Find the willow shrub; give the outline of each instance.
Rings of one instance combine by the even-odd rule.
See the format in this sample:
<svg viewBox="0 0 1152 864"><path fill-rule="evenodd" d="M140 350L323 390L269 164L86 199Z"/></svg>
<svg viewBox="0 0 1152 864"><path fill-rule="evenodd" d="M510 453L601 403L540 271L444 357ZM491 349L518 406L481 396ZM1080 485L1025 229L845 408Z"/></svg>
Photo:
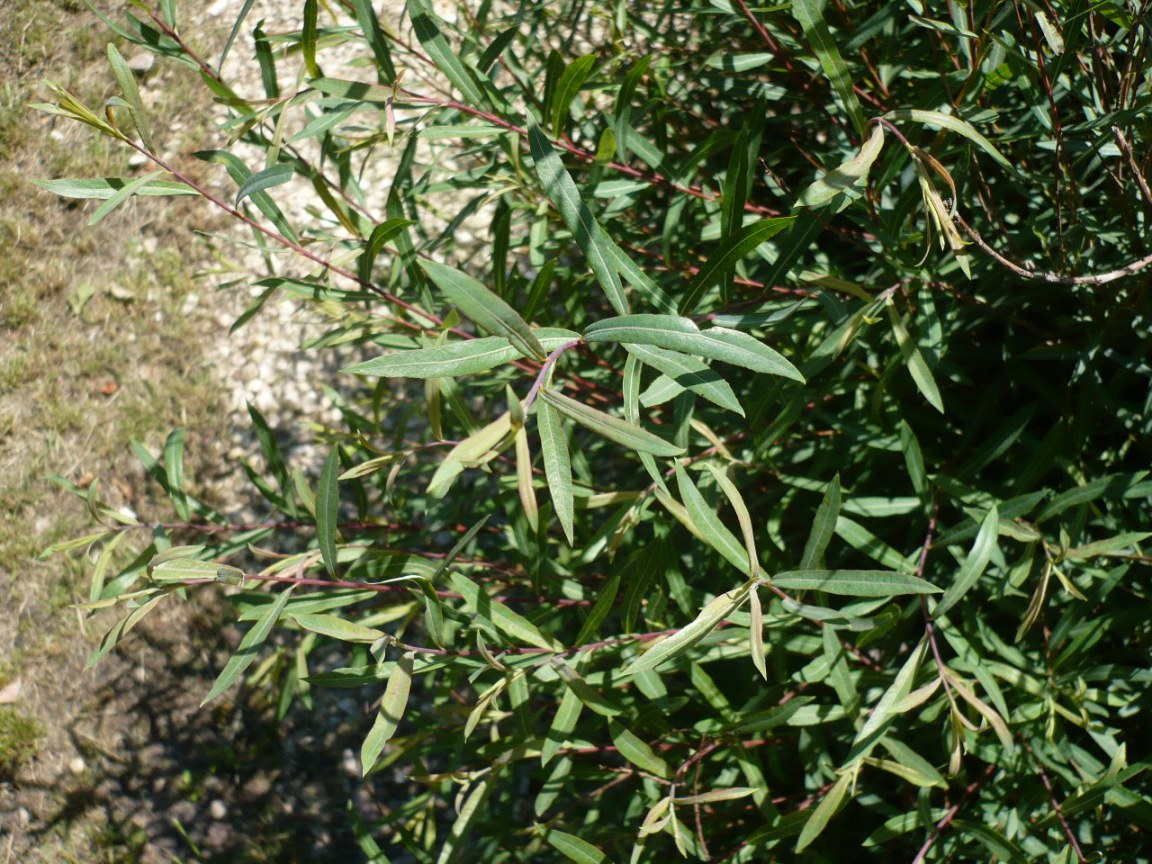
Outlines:
<svg viewBox="0 0 1152 864"><path fill-rule="evenodd" d="M80 121L147 157L138 177L42 181L61 196L102 199L99 217L136 195L198 195L236 220L258 246L295 253L311 275L253 274L260 303L286 294L325 313L331 329L308 349L363 352L329 395L345 422L318 435L328 454L319 477L286 462L255 412L268 470L248 473L272 511L267 526L235 526L185 488L180 430L159 455L139 454L176 514L161 525L144 524L87 493L101 530L70 545L98 547L88 607L123 610L95 656L109 652L147 612L200 591L221 592L247 632L205 702L246 681L271 690L280 715L307 707L315 687L353 688L373 711L364 717L363 781L390 805L360 835L372 862L402 848L418 862L764 860L1149 861L1146 713L1149 709L1149 285L1149 49L1148 27L1121 1L950 4L951 17L917 2L752 6L735 2L461 4L451 25L424 0L409 0L403 20L377 16L368 0L302 4L301 29L274 34L241 13L223 50L254 52L264 92L237 89L181 37L181 12L171 0L110 23L125 42L198 70L229 118L203 153L166 160L152 142L163 119L150 116L121 54L110 46L112 98L88 108L64 92L42 109ZM218 164L236 188L226 201L192 179L192 157ZM314 189L317 206L295 221L277 203L293 179ZM391 160L386 190L366 182L379 159ZM119 571L109 563L130 546L134 563Z"/></svg>

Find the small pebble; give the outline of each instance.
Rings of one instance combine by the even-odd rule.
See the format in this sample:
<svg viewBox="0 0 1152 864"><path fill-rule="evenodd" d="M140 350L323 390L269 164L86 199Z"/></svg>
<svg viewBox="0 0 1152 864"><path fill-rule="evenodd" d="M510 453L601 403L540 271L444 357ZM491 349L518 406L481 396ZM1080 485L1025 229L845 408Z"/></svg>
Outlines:
<svg viewBox="0 0 1152 864"><path fill-rule="evenodd" d="M226 817L228 810L227 806L223 800L219 799L214 799L209 806L209 814L213 819L218 821L222 820Z"/></svg>
<svg viewBox="0 0 1152 864"><path fill-rule="evenodd" d="M77 756L71 760L68 765L69 770L75 775L81 775L86 769L86 761L81 757Z"/></svg>

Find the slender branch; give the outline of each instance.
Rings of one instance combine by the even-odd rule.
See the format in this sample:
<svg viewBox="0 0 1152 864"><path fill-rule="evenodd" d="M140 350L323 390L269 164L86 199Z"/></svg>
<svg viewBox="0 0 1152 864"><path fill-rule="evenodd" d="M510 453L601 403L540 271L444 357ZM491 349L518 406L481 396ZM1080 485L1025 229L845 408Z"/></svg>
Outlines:
<svg viewBox="0 0 1152 864"><path fill-rule="evenodd" d="M1100 274L1080 276L1066 276L1052 272L1036 271L1011 261L994 249L972 228L958 214L954 214L953 219L959 226L980 249L1016 275L1026 279L1043 281L1051 284L1072 285L1102 285L1135 274L1152 264L1152 253L1123 267Z"/></svg>
<svg viewBox="0 0 1152 864"><path fill-rule="evenodd" d="M961 808L966 802L988 779L994 772L997 767L993 764L988 764L982 775L967 786L959 801L950 807L934 826L928 837L918 851L911 864L922 864L926 856L939 837L941 833L953 820Z"/></svg>
<svg viewBox="0 0 1152 864"><path fill-rule="evenodd" d="M1050 803L1056 815L1065 836L1076 855L1078 862L1082 864L1087 860L1079 842L1067 821L1061 807L1056 798L1053 786L1047 773L1029 744L1025 741L1024 746L1032 758L1045 789Z"/></svg>

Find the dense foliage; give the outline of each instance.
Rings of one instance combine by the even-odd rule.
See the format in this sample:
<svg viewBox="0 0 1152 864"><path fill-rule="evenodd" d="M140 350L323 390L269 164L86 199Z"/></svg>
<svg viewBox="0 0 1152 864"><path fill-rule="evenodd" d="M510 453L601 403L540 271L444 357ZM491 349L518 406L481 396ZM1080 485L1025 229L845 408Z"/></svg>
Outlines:
<svg viewBox="0 0 1152 864"><path fill-rule="evenodd" d="M331 452L318 477L286 461L255 411L267 470L246 469L272 511L267 525L235 527L185 487L179 431L160 455L140 454L177 515L148 525L88 495L104 529L72 546L97 545L90 607L126 607L97 654L107 652L155 605L218 589L235 608L247 635L208 698L248 678L275 691L279 715L307 707L315 687L355 688L373 706L361 755L366 783L388 806L355 822L368 859L403 848L420 862L698 860L1046 861L1149 860L1148 742L1139 729L1150 704L1147 526L1152 515L1149 262L1150 40L1144 10L1123 2L793 3L753 8L743 1L461 4L450 23L425 0L408 0L404 21L376 15L369 0L304 1L298 30L274 34L242 14L224 50L254 52L265 91L239 92L184 40L172 0L111 22L123 40L199 70L229 118L199 159L218 164L237 187L229 201L194 180L185 161L161 158L131 70L109 49L119 96L87 108L63 93L52 107L147 155L153 167L136 177L44 182L60 195L104 199L100 216L137 194L199 194L246 226L257 246L290 251L315 268L306 276L258 273L258 305L285 293L326 313L332 326L309 350L356 347L365 357L328 393L346 422L319 435ZM306 186L318 205L295 221L277 204ZM389 159L387 195L364 180ZM136 550L133 564L112 568L116 544Z"/></svg>

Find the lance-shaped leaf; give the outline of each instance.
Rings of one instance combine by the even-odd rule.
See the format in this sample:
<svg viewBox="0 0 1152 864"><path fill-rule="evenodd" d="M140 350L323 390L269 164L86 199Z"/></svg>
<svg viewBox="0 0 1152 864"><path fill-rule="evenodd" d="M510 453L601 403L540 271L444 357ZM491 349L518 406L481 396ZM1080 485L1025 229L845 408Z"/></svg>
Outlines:
<svg viewBox="0 0 1152 864"><path fill-rule="evenodd" d="M346 373L383 377L401 377L420 378L455 377L479 373L518 359L523 355L502 336L491 336L401 351L342 369ZM535 332L545 352L554 350L564 344L580 338L576 332L558 328L544 328Z"/></svg>
<svg viewBox="0 0 1152 864"><path fill-rule="evenodd" d="M884 129L877 123L873 128L871 134L857 154L811 184L801 193L794 206L799 207L819 207L825 205L847 190L862 184L882 149L884 141Z"/></svg>
<svg viewBox="0 0 1152 864"><path fill-rule="evenodd" d="M788 590L818 590L839 595L866 597L886 597L895 595L940 593L942 589L918 577L895 571L861 570L813 570L784 571L773 576L772 583L778 587Z"/></svg>
<svg viewBox="0 0 1152 864"><path fill-rule="evenodd" d="M649 345L632 344L626 346L627 351L641 361L669 377L680 387L689 390L723 408L744 416L744 411L730 385L719 373L694 357Z"/></svg>
<svg viewBox="0 0 1152 864"><path fill-rule="evenodd" d="M634 451L651 453L655 456L669 457L683 454L683 449L636 425L593 408L553 390L541 390L542 400L566 416L596 433Z"/></svg>
<svg viewBox="0 0 1152 864"><path fill-rule="evenodd" d="M396 663L390 676L374 723L361 748L362 775L367 776L373 769L388 740L393 736L405 712L409 697L414 666L415 652L405 652Z"/></svg>
<svg viewBox="0 0 1152 864"><path fill-rule="evenodd" d="M235 653L228 661L208 693L201 702L201 706L213 700L231 686L255 660L258 655L258 648L267 638L279 618L296 586L291 584L287 589L281 591L243 638Z"/></svg>
<svg viewBox="0 0 1152 864"><path fill-rule="evenodd" d="M925 636L919 643L906 660L890 686L882 695L863 726L857 734L847 758L844 763L846 767L869 754L885 733L895 718L904 711L910 710L910 707L902 707L902 703L910 693L928 644Z"/></svg>
<svg viewBox="0 0 1152 864"><path fill-rule="evenodd" d="M550 200L554 203L566 225L585 255L592 270L613 307L621 315L628 313L628 305L614 258L608 247L613 243L604 232L581 197L578 187L567 172L547 137L535 122L529 120L529 141L536 172Z"/></svg>
<svg viewBox="0 0 1152 864"><path fill-rule="evenodd" d="M149 567L149 578L154 582L160 584L173 584L216 581L217 572L220 567L218 563L188 558L178 558L157 563L153 560Z"/></svg>
<svg viewBox="0 0 1152 864"><path fill-rule="evenodd" d="M338 481L340 470L339 447L333 447L326 460L322 470L316 498L316 524L317 538L322 558L330 577L335 578L337 558L336 552L337 526L339 511L339 498Z"/></svg>
<svg viewBox="0 0 1152 864"><path fill-rule="evenodd" d="M401 217L397 217L376 225L371 234L358 261L358 277L364 281L371 281L375 260L377 256L387 242L397 236L409 226L416 223L411 220ZM356 0L361 4L368 0Z"/></svg>
<svg viewBox="0 0 1152 864"><path fill-rule="evenodd" d="M958 117L931 110L913 109L897 109L884 114L884 119L896 121L901 120L908 120L955 132L971 141L987 153L1000 165L1018 177L1019 173L1013 164L1001 154L993 144L969 123Z"/></svg>
<svg viewBox="0 0 1152 864"><path fill-rule="evenodd" d="M596 713L606 717L613 717L619 715L623 710L617 701L590 685L580 674L558 658L552 658L551 664L563 682L587 708Z"/></svg>
<svg viewBox="0 0 1152 864"><path fill-rule="evenodd" d="M751 787L732 787L730 788L718 789L703 793L684 796L676 796L673 800L674 805L689 805L715 803L723 801L736 800L755 794L758 790Z"/></svg>
<svg viewBox="0 0 1152 864"><path fill-rule="evenodd" d="M574 501L571 466L567 437L562 426L558 412L544 399L536 403L536 415L546 479L554 509L570 545L574 545Z"/></svg>
<svg viewBox="0 0 1152 864"><path fill-rule="evenodd" d="M437 497L444 497L455 479L465 468L476 467L485 464L496 456L510 435L511 423L509 412L504 412L499 418L457 444L446 456L434 474L428 488L428 494Z"/></svg>
<svg viewBox="0 0 1152 864"><path fill-rule="evenodd" d="M839 475L836 475L828 485L821 503L818 509L803 552L800 567L803 571L818 567L822 560L825 551L835 531L840 509L840 492Z"/></svg>
<svg viewBox="0 0 1152 864"><path fill-rule="evenodd" d="M855 775L854 771L847 771L839 777L835 784L821 800L805 823L797 843L796 852L799 853L817 839L840 807Z"/></svg>
<svg viewBox="0 0 1152 864"><path fill-rule="evenodd" d="M503 336L526 357L543 360L548 356L539 340L525 321L510 305L474 278L456 269L432 261L420 261L420 266L456 307L482 329L495 336Z"/></svg>
<svg viewBox="0 0 1152 864"><path fill-rule="evenodd" d="M291 180L295 172L294 165L287 163L278 163L253 174L241 185L236 194L234 204L238 205L245 199L257 193L276 186L285 184Z"/></svg>
<svg viewBox="0 0 1152 864"><path fill-rule="evenodd" d="M515 433L515 445L518 495L526 518L533 532L538 530L539 511L535 491L532 469L532 458L527 431L522 427Z"/></svg>
<svg viewBox="0 0 1152 864"><path fill-rule="evenodd" d="M643 771L668 779L671 775L671 770L667 762L657 755L648 743L636 735L621 723L613 719L608 719L608 725L610 734L621 756Z"/></svg>
<svg viewBox="0 0 1152 864"><path fill-rule="evenodd" d="M545 766L570 739L583 709L583 703L573 689L569 688L565 690L541 749L541 765Z"/></svg>
<svg viewBox="0 0 1152 864"><path fill-rule="evenodd" d="M550 117L553 136L560 136L564 129L569 112L571 103L585 83L595 67L597 57L592 53L573 60L566 68L560 78L552 95Z"/></svg>
<svg viewBox="0 0 1152 864"><path fill-rule="evenodd" d="M795 217L779 217L762 220L742 227L723 241L694 276L679 304L678 310L681 315L688 315L693 311L706 290L717 283L727 274L732 272L738 262L760 245L790 225Z"/></svg>
<svg viewBox="0 0 1152 864"><path fill-rule="evenodd" d="M134 74L114 44L108 43L107 52L114 74L128 104L131 118L145 148L149 151L153 151L152 139L138 86Z"/></svg>
<svg viewBox="0 0 1152 864"><path fill-rule="evenodd" d="M31 180L33 184L61 197L72 199L89 200L107 200L134 182L136 179L118 178ZM134 188L134 196L194 196L200 193L181 182L151 179L146 183Z"/></svg>
<svg viewBox="0 0 1152 864"><path fill-rule="evenodd" d="M823 2L819 0L793 0L792 7L793 16L800 25L837 97L852 123L857 133L862 134L864 129L864 116L862 108L854 90L850 73L839 51L823 16Z"/></svg>
<svg viewBox="0 0 1152 864"><path fill-rule="evenodd" d="M684 503L690 529L709 545L715 549L731 564L750 576L754 575L758 564L750 559L747 551L736 537L723 523L715 511L700 492L683 466L678 464L675 469L679 490ZM673 515L677 515L673 509Z"/></svg>
<svg viewBox="0 0 1152 864"><path fill-rule="evenodd" d="M891 325L906 366L917 387L928 402L941 413L944 413L944 407L940 393L930 368L902 322L890 299L887 305Z"/></svg>
<svg viewBox="0 0 1152 864"><path fill-rule="evenodd" d="M440 20L427 0L407 0L407 9L413 25L413 31L430 58L462 95L464 101L474 107L480 108L488 105L488 101L474 74L459 58L448 43L440 27Z"/></svg>
<svg viewBox="0 0 1152 864"><path fill-rule="evenodd" d="M743 605L756 580L750 580L744 584L718 596L704 606L693 621L680 630L648 648L640 657L630 663L623 671L623 675L633 675L651 669L677 656L693 646L714 629L723 620Z"/></svg>
<svg viewBox="0 0 1152 864"><path fill-rule="evenodd" d="M383 631L358 624L334 615L322 614L291 614L291 618L295 620L303 629L346 642L371 644L386 635Z"/></svg>
<svg viewBox="0 0 1152 864"><path fill-rule="evenodd" d="M690 318L656 314L636 314L607 319L591 324L583 333L586 342L616 342L624 344L652 345L686 354L718 360L767 374L772 374L803 382L804 378L792 364L778 353L750 335L739 331L716 327L703 330Z"/></svg>
<svg viewBox="0 0 1152 864"><path fill-rule="evenodd" d="M966 593L976 582L984 572L996 547L999 528L999 515L997 507L993 505L985 517L973 546L954 582L948 588L933 610L933 617L940 617L946 614Z"/></svg>
<svg viewBox="0 0 1152 864"><path fill-rule="evenodd" d="M596 847L584 840L574 835L551 829L545 836L546 841L567 859L578 864L612 864L608 856Z"/></svg>
<svg viewBox="0 0 1152 864"><path fill-rule="evenodd" d="M495 629L520 642L549 650L560 650L562 646L554 639L546 636L531 622L489 595L478 585L459 572L451 573L452 586L461 596L468 609L480 619Z"/></svg>

